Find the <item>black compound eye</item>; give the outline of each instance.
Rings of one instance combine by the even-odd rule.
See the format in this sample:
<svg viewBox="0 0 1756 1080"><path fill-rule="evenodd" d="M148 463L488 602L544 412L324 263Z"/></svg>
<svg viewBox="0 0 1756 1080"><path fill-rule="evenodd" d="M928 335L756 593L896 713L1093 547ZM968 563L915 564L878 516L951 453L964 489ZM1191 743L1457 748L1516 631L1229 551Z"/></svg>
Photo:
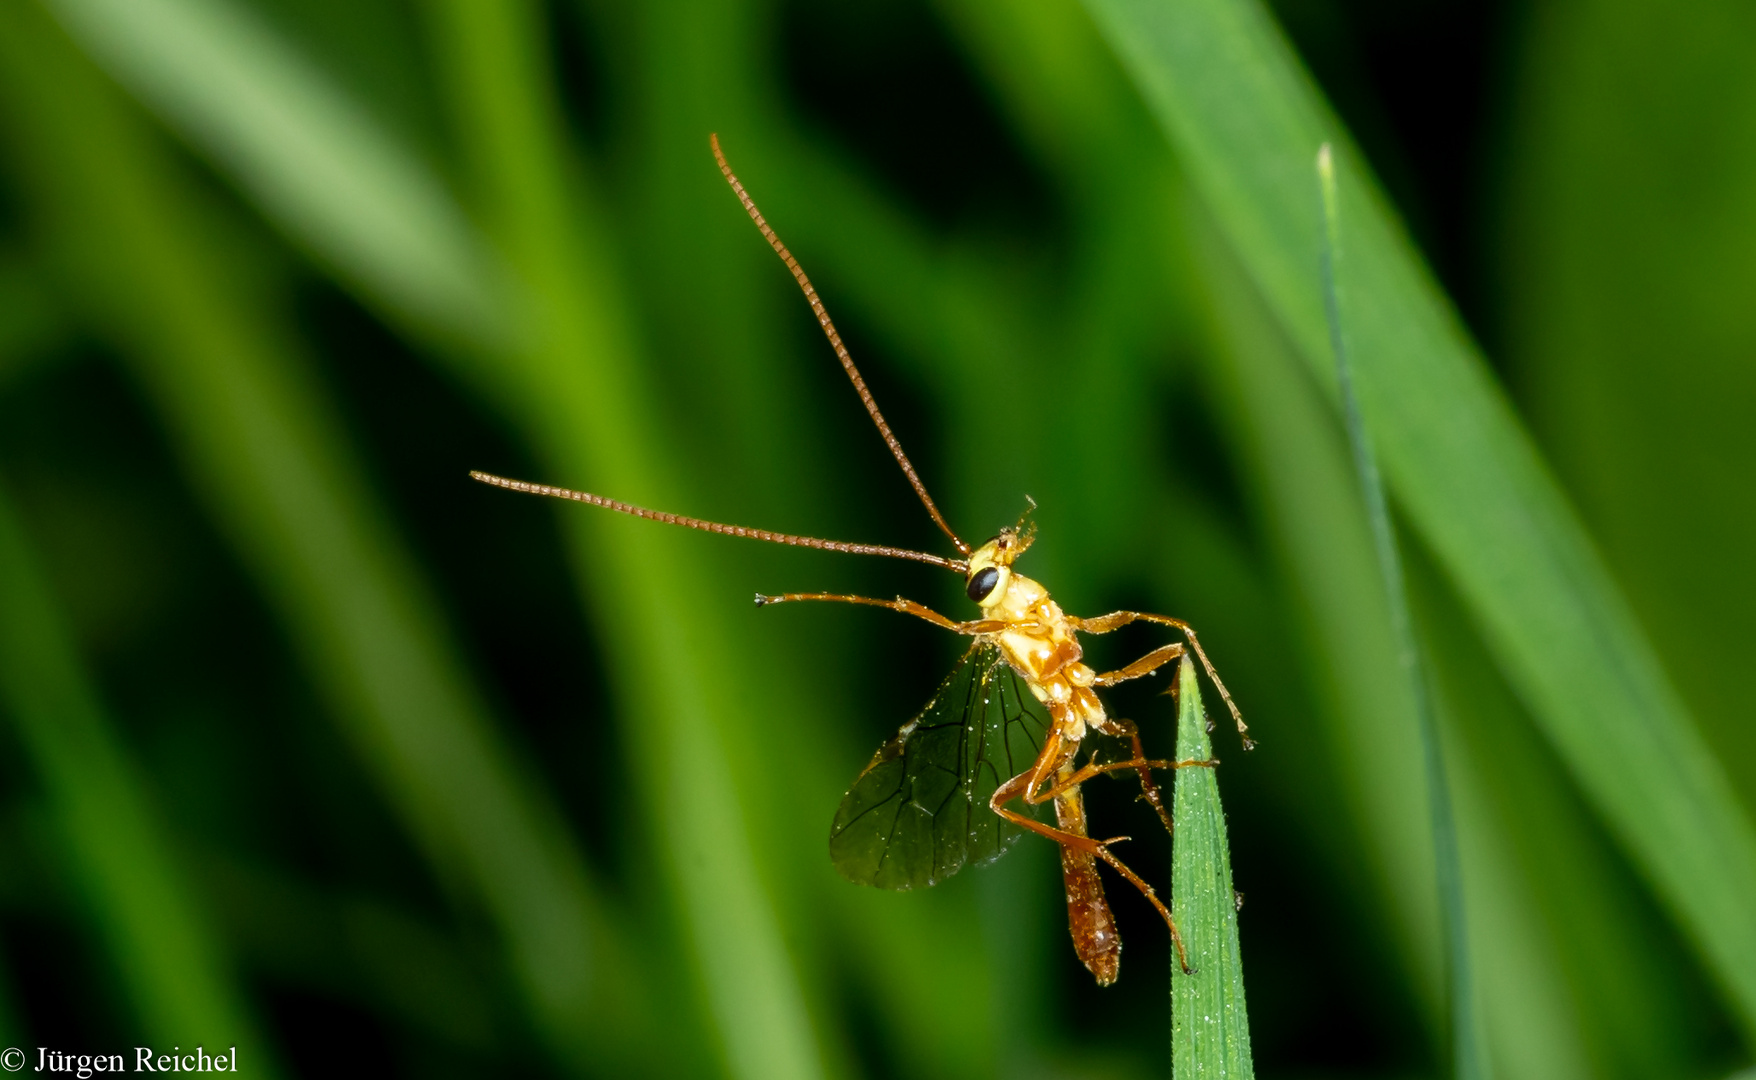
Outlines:
<svg viewBox="0 0 1756 1080"><path fill-rule="evenodd" d="M971 600L980 603L987 598L997 583L999 576L998 568L988 566L977 572L969 581L967 588L967 593Z"/></svg>

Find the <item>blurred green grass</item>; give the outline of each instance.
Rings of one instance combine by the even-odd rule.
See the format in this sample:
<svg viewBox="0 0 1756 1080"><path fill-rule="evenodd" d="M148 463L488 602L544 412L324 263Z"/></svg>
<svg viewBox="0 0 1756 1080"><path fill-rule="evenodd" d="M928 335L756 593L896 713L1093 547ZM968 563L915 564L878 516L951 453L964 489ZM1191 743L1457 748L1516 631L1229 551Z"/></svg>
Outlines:
<svg viewBox="0 0 1756 1080"><path fill-rule="evenodd" d="M710 130L809 271L953 524L983 536L1035 496L1044 533L1030 564L1069 610L1167 609L1197 624L1265 744L1224 769L1257 1068L1266 1076L1434 1073L1439 955L1423 785L1363 520L1324 380L1309 155L1338 130L1261 11L1241 1L1097 4L1127 69L1077 4L350 4L231 0L43 0L0 15L0 467L64 624L172 851L166 871L236 975L222 1007L256 1018L291 1073L346 1051L405 1074L1163 1075L1167 947L1145 907L1117 897L1130 962L1117 989L1091 988L1066 945L1049 851L1027 849L920 896L857 891L834 878L823 845L835 798L878 740L937 683L956 646L881 613L751 610L756 589L898 591L958 611L954 585L909 569L756 547L471 489L465 471L482 467L739 523L928 547L935 536L868 429L792 285L721 184L704 144ZM1502 1076L1714 1076L1748 1061L1755 902L1739 862L1756 784L1737 672L1753 633L1736 599L1750 589L1749 280L1755 80L1734 55L1742 9L1714 3L1684 27L1633 0L1604 1L1501 22L1492 138L1482 139L1466 295L1514 396L1508 405L1408 247L1393 239L1359 363L1398 504L1424 547L1410 554L1454 784L1488 1044ZM126 976L130 944L71 914L50 822L61 777L8 754L0 937L19 1037L69 1047L145 1038L154 993ZM1369 12L1286 8L1331 78L1334 43ZM1184 51L1134 91L1151 37L1116 19L1172 17ZM1404 153L1344 77L1373 157ZM1132 821L1126 796L1096 792L1093 815ZM1572 603L1600 636L1541 620ZM1521 433L1521 409L1569 495ZM1261 102L1298 122L1250 125ZM1382 200L1347 213L1388 223ZM1446 459L1430 436L1463 430Z"/></svg>

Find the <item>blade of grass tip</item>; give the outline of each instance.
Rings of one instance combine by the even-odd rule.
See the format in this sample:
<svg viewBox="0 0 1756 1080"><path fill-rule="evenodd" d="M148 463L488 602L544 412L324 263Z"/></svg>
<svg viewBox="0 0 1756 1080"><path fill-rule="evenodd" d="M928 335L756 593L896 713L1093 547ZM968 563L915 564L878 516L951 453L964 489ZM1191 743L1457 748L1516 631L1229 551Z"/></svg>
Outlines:
<svg viewBox="0 0 1756 1080"><path fill-rule="evenodd" d="M1187 203L1192 241L1189 255L1207 298L1207 362L1199 367L1237 456L1274 571L1284 593L1289 631L1313 708L1313 733L1320 741L1318 775L1303 778L1323 819L1313 836L1340 877L1337 882L1357 934L1370 928L1371 961L1391 960L1406 982L1401 997L1429 1034L1444 1029L1440 932L1420 743L1407 721L1411 707L1381 595L1382 584L1346 441L1326 400L1311 380L1205 208L1192 199Z"/></svg>
<svg viewBox="0 0 1756 1080"><path fill-rule="evenodd" d="M0 489L0 695L54 814L64 857L107 944L143 1032L151 1039L220 1048L236 1045L249 1071L279 1076L274 1054L250 1017L241 992L227 972L223 946L210 935L144 785L94 691L10 497Z"/></svg>
<svg viewBox="0 0 1756 1080"><path fill-rule="evenodd" d="M1238 903L1233 884L1224 816L1214 768L1191 767L1176 770L1173 798L1173 914L1184 941L1192 974L1185 974L1171 951L1172 1057L1173 1078L1212 1080L1249 1080L1254 1076L1238 934ZM1194 665L1185 656L1178 671L1177 761L1206 760L1212 757L1207 718Z"/></svg>
<svg viewBox="0 0 1756 1080"><path fill-rule="evenodd" d="M1455 1076L1460 1080L1485 1080L1489 1069L1476 1016L1456 826L1438 731L1411 612L1401 558L1374 452L1353 386L1341 300L1341 264L1340 221L1332 150L1324 143L1316 157L1323 226L1320 248L1321 280L1345 424L1381 570L1400 661L1411 690L1427 779L1452 1029L1450 1033Z"/></svg>
<svg viewBox="0 0 1756 1080"><path fill-rule="evenodd" d="M640 1001L642 979L608 928L615 925L553 805L500 741L419 580L358 480L361 470L314 387L250 289L237 289L199 238L215 233L179 188L141 119L34 5L4 5L0 10L0 97L24 190L70 272L78 297L107 333L161 415L197 491L281 615L339 725L433 865L447 878L467 882L499 928L517 984L556 1056L583 1071L647 1056L630 1002Z"/></svg>
<svg viewBox="0 0 1756 1080"><path fill-rule="evenodd" d="M1574 510L1356 153L1336 164L1349 180L1340 190L1351 224L1350 287L1360 294L1350 324L1359 396L1372 408L1387 477L1408 519L1457 585L1500 665L1591 800L1699 950L1750 1040L1756 1040L1756 927L1748 899L1756 893L1756 831ZM1086 0L1232 245L1326 392L1335 386L1321 300L1309 286L1321 229L1310 211L1310 147L1339 139L1340 126L1259 0Z"/></svg>
<svg viewBox="0 0 1756 1080"><path fill-rule="evenodd" d="M1310 836L1327 865L1345 875L1349 923L1335 932L1370 932L1354 952L1362 964L1396 942L1405 963L1419 960L1411 989L1436 1057L1446 1028L1441 926L1421 743L1388 621L1381 574L1345 431L1202 208L1190 207L1200 226L1202 283L1213 295L1212 363L1202 365L1236 445L1273 555L1295 600L1287 610L1296 629L1280 655L1303 653L1312 672L1314 736L1327 737L1282 784L1290 797L1304 785L1333 784ZM1644 1076L1665 1070L1627 1065L1660 1061L1635 1050L1669 1000L1663 970L1636 981L1597 976L1620 962L1615 942L1641 939L1640 919L1605 919L1627 882L1603 875L1591 856L1614 858L1598 845L1572 846L1597 830L1569 800L1574 789L1508 690L1495 697L1502 680L1460 608L1433 611L1412 564L1409 577L1454 793L1478 1006L1496 1073L1557 1080L1590 1076L1601 1044L1617 1067L1596 1069L1604 1075ZM1607 1043L1585 997L1629 999ZM1571 917L1542 919L1557 888ZM1486 791L1497 813L1476 816ZM1384 900L1372 894L1374 872L1395 874L1377 883ZM1415 1017L1379 1015L1401 1029ZM1463 655L1479 657L1479 667L1458 668ZM1354 819L1352 834L1331 830ZM1411 917L1419 922L1418 938L1405 925Z"/></svg>

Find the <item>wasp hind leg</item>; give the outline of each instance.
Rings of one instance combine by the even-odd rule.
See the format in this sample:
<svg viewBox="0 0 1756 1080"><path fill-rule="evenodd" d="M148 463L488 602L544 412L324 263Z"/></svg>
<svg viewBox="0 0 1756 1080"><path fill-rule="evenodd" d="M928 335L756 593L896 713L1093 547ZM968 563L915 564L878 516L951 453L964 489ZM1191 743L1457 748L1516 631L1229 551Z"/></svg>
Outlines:
<svg viewBox="0 0 1756 1080"><path fill-rule="evenodd" d="M1106 733L1130 737L1134 756L1127 761L1098 763L1094 761L1064 778L1058 777L1054 786L1042 791L1024 793L1025 801L1035 806L1058 797L1068 790L1099 775L1126 770L1136 771L1142 786L1142 796L1153 808L1169 832L1174 832L1172 821L1163 799L1161 788L1151 774L1152 769L1178 769L1190 767L1217 767L1220 763L1217 758L1173 761L1167 760L1145 759L1136 728L1130 721L1111 721L1119 730Z"/></svg>
<svg viewBox="0 0 1756 1080"><path fill-rule="evenodd" d="M1220 763L1217 758L1169 761L1146 759L1137 726L1130 720L1110 720L1104 734L1127 738L1130 742L1133 757L1128 761L1104 763L1092 762L1080 773L1080 780L1099 774L1131 769L1136 772L1142 789L1142 797L1153 809L1168 832L1174 834L1174 825L1159 783L1152 774L1153 769L1177 769L1189 767L1217 767Z"/></svg>
<svg viewBox="0 0 1756 1080"><path fill-rule="evenodd" d="M1121 876L1140 891L1159 913L1167 925L1181 967L1185 974L1194 974L1194 970L1189 966L1185 946L1170 910L1157 895L1155 890L1109 850L1109 845L1129 837L1114 837L1102 841L1066 830L1049 826L1005 806L1009 802L1024 796L1031 802L1042 801L1042 797L1027 798L1036 778L1037 770L1033 768L1015 777L996 790L990 801L991 809L1008 821L1055 841L1064 847L1094 855L1110 865ZM1163 763L1167 765L1202 765L1206 762ZM1073 785L1064 783L1056 786L1063 794ZM1136 767L1136 763L1121 763L1125 767ZM1097 766L1098 771L1109 771L1106 767Z"/></svg>

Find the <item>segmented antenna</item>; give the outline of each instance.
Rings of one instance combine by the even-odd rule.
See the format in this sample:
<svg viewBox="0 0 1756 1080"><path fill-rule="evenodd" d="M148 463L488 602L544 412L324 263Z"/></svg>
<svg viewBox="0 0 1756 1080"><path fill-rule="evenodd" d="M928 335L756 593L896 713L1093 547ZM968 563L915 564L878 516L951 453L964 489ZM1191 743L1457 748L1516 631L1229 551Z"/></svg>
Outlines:
<svg viewBox="0 0 1756 1080"><path fill-rule="evenodd" d="M967 563L928 553L877 545L833 541L713 522L641 507L587 492L509 479L479 471L471 471L471 478L482 483L509 490L576 501L642 518L718 534L851 554L884 556L921 562L948 569L960 574L967 574Z"/></svg>
<svg viewBox="0 0 1756 1080"><path fill-rule="evenodd" d="M716 133L709 136L713 152L721 171L749 215L773 249L782 259L802 290L843 367L886 443L933 520L950 539L960 554L967 556L971 549L950 527L935 504L880 410L851 357L811 282L790 252L767 222L731 169L720 147Z"/></svg>

